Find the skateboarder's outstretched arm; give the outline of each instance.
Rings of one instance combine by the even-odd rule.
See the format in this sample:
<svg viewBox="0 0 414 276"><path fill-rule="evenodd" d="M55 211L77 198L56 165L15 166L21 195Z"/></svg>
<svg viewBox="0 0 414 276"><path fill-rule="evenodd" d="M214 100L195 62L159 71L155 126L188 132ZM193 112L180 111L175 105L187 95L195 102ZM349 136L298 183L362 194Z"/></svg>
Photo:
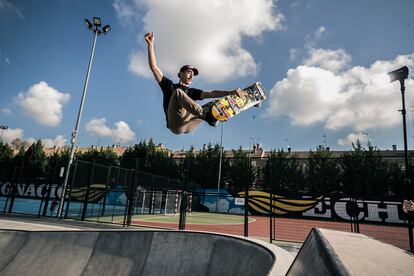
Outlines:
<svg viewBox="0 0 414 276"><path fill-rule="evenodd" d="M147 42L148 48L148 61L151 71L152 71L157 82L160 83L163 77L163 73L162 72L159 68L156 63L156 60L154 48L154 35L151 31L151 33L147 33L145 36L145 41Z"/></svg>
<svg viewBox="0 0 414 276"><path fill-rule="evenodd" d="M201 99L215 98L219 98L227 96L231 94L235 94L239 96L242 96L242 89L238 88L237 89L229 91L215 90L208 92L202 92L200 96Z"/></svg>

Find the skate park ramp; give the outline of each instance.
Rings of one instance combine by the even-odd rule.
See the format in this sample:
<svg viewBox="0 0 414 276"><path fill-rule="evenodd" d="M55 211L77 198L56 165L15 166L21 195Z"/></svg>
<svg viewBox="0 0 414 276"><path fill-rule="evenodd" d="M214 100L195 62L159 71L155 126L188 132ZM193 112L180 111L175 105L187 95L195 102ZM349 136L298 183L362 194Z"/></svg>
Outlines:
<svg viewBox="0 0 414 276"><path fill-rule="evenodd" d="M20 231L0 230L0 275L67 275L255 275L285 275L294 257L279 247L275 252L263 245L241 238L231 236L206 233L181 231L94 231Z"/></svg>
<svg viewBox="0 0 414 276"><path fill-rule="evenodd" d="M414 255L409 252L388 244L379 241L364 235L360 234L330 230L326 229L314 228L310 233L304 243L286 275L290 276L301 275L371 275L414 275Z"/></svg>

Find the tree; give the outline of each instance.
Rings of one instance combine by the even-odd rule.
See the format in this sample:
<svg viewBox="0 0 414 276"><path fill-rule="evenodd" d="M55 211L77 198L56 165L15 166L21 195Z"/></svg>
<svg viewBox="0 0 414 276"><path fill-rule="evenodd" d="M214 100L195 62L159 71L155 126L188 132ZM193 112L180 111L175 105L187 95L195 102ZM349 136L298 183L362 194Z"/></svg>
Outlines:
<svg viewBox="0 0 414 276"><path fill-rule="evenodd" d="M10 177L12 172L12 171L13 149L6 143L0 142L0 178L6 178L6 179Z"/></svg>
<svg viewBox="0 0 414 276"><path fill-rule="evenodd" d="M117 155L113 150L109 149L104 149L102 148L100 149L93 148L83 153L77 154L77 159L84 161L90 162L94 162L97 164L102 165L106 165L119 166L120 163Z"/></svg>
<svg viewBox="0 0 414 276"><path fill-rule="evenodd" d="M311 192L323 193L327 193L340 190L340 168L337 160L332 158L332 153L324 148L319 147L316 152L310 151L309 158L307 161L307 166L305 171L307 190Z"/></svg>
<svg viewBox="0 0 414 276"><path fill-rule="evenodd" d="M167 177L176 178L179 176L178 167L179 169L179 164L172 159L166 151L158 149L152 139L148 143L144 140L137 144L131 147L127 148L123 154L120 159L121 167L135 169L136 167L139 171L146 172Z"/></svg>
<svg viewBox="0 0 414 276"><path fill-rule="evenodd" d="M21 148L22 146L25 149L29 147L30 145L30 143L26 141L21 140L20 138L15 138L17 139L12 140L11 144L14 149L16 149L16 150Z"/></svg>
<svg viewBox="0 0 414 276"><path fill-rule="evenodd" d="M265 165L263 170L264 174L264 184L269 190L272 186L274 191L290 191L288 192L298 191L303 188L304 177L297 156L294 154L290 154L286 153L282 150L274 151L271 151L268 159Z"/></svg>
<svg viewBox="0 0 414 276"><path fill-rule="evenodd" d="M221 150L220 145L216 144L214 147L209 143L206 148L204 148L191 160L190 167L191 174L190 175L190 179L195 183L203 187L210 188L217 188L218 175L220 158L220 152ZM225 173L228 169L228 162L223 153L222 160L222 176L221 181L224 182L228 180L228 175Z"/></svg>
<svg viewBox="0 0 414 276"><path fill-rule="evenodd" d="M22 176L26 178L34 178L43 177L45 173L46 169L46 157L41 140L39 139L29 147L26 151L24 155L24 163Z"/></svg>
<svg viewBox="0 0 414 276"><path fill-rule="evenodd" d="M344 154L341 161L342 175L342 180L344 187L344 192L349 195L356 195L360 196L367 195L387 195L389 191L389 186L391 179L390 168L389 163L384 160L380 155L378 150L372 147L367 150L361 146L360 142L358 140L356 144L352 144L353 150Z"/></svg>
<svg viewBox="0 0 414 276"><path fill-rule="evenodd" d="M55 180L60 171L60 168L65 167L66 167L68 162L69 156L69 148L67 148L63 151L59 152L56 151L47 157L47 163L46 168L47 176L51 178L51 177L55 176Z"/></svg>
<svg viewBox="0 0 414 276"><path fill-rule="evenodd" d="M250 186L256 177L256 173L255 169L251 165L250 159L248 153L242 150L241 145L238 150L232 150L234 158L230 161L228 172L228 178L234 188L238 191L243 191L248 183Z"/></svg>
<svg viewBox="0 0 414 276"><path fill-rule="evenodd" d="M409 186L410 184L405 182L405 173L400 165L396 163L390 163L389 172L390 170L390 177L389 181L390 189L390 193L397 196L404 198L407 196L409 189L408 185ZM413 171L414 167L411 166L411 171ZM412 180L411 178L411 183L413 183Z"/></svg>

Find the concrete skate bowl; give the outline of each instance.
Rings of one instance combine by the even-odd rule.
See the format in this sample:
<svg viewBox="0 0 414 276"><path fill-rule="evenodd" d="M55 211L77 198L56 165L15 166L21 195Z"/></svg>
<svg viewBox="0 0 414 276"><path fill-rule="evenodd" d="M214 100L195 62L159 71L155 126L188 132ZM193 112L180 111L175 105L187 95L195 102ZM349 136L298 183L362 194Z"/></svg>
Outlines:
<svg viewBox="0 0 414 276"><path fill-rule="evenodd" d="M147 275L284 275L286 271L277 271L276 260L280 263L286 263L283 256L278 259L274 252L264 246L245 239L222 235L196 232L162 231L19 231L0 231L0 275Z"/></svg>

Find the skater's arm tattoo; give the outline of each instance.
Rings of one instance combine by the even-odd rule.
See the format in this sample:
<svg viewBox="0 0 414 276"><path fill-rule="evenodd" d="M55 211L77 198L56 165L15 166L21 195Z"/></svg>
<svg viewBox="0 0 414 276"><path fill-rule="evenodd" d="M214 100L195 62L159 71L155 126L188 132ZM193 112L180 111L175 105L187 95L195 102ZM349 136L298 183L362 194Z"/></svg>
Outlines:
<svg viewBox="0 0 414 276"><path fill-rule="evenodd" d="M215 98L219 98L227 96L231 94L235 94L238 96L242 96L242 89L238 88L237 89L229 91L223 90L215 90L208 92L202 92L200 96L201 99Z"/></svg>
<svg viewBox="0 0 414 276"><path fill-rule="evenodd" d="M145 41L147 42L148 48L148 61L150 68L153 73L155 78L158 83L161 82L162 78L163 78L163 74L159 67L157 66L154 48L154 34L152 33L147 33L145 36Z"/></svg>

